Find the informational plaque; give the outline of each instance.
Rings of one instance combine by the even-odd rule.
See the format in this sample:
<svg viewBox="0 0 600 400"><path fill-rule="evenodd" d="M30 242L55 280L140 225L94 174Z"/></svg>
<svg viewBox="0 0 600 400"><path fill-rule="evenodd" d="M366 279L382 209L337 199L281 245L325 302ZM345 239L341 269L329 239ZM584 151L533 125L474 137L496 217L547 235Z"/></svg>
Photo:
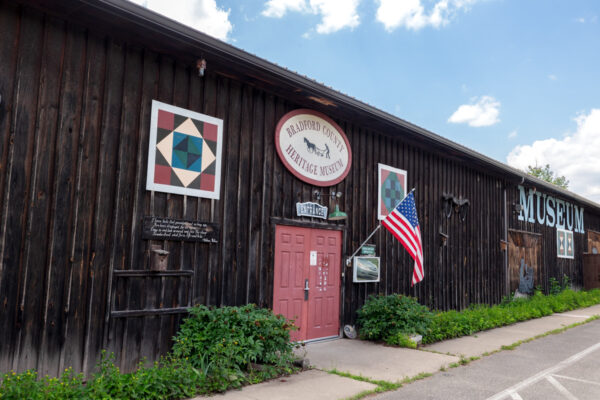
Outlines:
<svg viewBox="0 0 600 400"><path fill-rule="evenodd" d="M158 240L189 241L211 243L218 243L219 233L219 229L218 224L192 220L186 220L152 216L145 216L143 220L143 239Z"/></svg>

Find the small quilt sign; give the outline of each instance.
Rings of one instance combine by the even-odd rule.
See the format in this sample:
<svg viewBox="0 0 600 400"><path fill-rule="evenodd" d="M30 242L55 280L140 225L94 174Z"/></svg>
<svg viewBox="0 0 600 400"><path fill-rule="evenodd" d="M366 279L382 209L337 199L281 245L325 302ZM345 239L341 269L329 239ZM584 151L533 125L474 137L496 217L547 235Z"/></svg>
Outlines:
<svg viewBox="0 0 600 400"><path fill-rule="evenodd" d="M220 189L221 157L223 137L223 120L153 100L152 105L147 178L146 189L156 191L206 198L219 199Z"/></svg>
<svg viewBox="0 0 600 400"><path fill-rule="evenodd" d="M565 258L574 259L574 250L573 235L573 231L566 230L562 229L557 229L557 258Z"/></svg>
<svg viewBox="0 0 600 400"><path fill-rule="evenodd" d="M381 220L385 219L390 212L397 206L399 202L403 200L407 193L407 171L395 168L382 164L378 164L378 219Z"/></svg>

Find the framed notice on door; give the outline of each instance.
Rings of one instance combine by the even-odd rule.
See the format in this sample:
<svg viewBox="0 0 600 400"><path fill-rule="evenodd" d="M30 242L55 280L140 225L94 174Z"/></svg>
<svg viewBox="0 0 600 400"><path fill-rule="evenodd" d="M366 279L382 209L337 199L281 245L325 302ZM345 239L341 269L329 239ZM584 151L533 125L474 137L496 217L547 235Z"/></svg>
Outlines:
<svg viewBox="0 0 600 400"><path fill-rule="evenodd" d="M354 256L354 261L353 282L357 283L380 282L380 258L372 256Z"/></svg>

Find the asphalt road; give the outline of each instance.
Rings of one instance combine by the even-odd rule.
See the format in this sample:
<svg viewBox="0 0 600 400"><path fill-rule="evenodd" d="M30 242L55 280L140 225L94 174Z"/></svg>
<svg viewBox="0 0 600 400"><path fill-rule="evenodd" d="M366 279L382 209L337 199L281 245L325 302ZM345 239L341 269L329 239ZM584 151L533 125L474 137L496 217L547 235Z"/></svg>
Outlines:
<svg viewBox="0 0 600 400"><path fill-rule="evenodd" d="M499 400L563 400L600 400L600 319L587 324L570 329L560 334L550 335L521 345L513 350L505 350L472 362L467 365L436 373L434 376L409 384L393 392L389 392L373 398L378 400L389 399L406 399Z"/></svg>

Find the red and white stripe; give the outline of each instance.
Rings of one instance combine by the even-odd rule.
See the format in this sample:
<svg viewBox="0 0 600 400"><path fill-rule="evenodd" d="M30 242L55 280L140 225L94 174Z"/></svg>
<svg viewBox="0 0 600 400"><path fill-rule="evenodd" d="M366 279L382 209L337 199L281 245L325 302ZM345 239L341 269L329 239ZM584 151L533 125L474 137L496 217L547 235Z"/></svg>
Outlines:
<svg viewBox="0 0 600 400"><path fill-rule="evenodd" d="M423 260L421 238L419 227L414 228L406 218L406 217L395 209L382 221L383 225L399 240L415 261L412 280L412 285L419 282L424 279Z"/></svg>

